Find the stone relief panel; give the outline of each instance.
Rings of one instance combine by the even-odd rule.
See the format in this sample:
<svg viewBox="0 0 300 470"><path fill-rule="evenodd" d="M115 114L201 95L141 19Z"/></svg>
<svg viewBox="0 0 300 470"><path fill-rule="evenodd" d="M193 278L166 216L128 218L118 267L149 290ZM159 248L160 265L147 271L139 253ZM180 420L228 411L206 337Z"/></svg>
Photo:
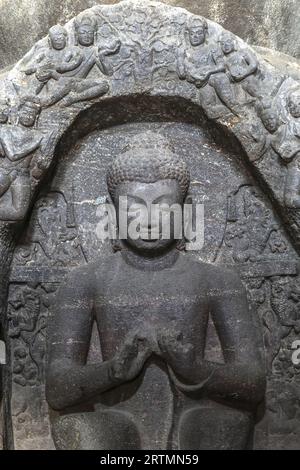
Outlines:
<svg viewBox="0 0 300 470"><path fill-rule="evenodd" d="M300 88L298 83L277 71L258 56L243 42L214 23L160 3L144 0L138 3L126 1L114 6L97 6L83 13L64 26L56 25L1 81L0 126L0 234L0 257L3 266L0 296L4 334L9 345L10 371L6 376L6 400L10 400L12 432L6 439L10 448L100 448L102 432L90 442L84 437L86 428L96 430L100 422L111 426L115 421L126 427L128 410L134 414L134 425L130 426L130 442L118 444L159 448L190 448L192 435L197 436L197 421L213 426L209 404L199 415L191 416L192 395L208 385L215 371L195 386L193 375L184 384L169 370L151 363L145 372L143 386L138 392L123 384L120 390L128 400L128 407L118 404L115 417L110 412L117 398L104 391L104 398L77 408L76 391L69 394L76 411L68 417L63 412L71 404L63 394L62 384L49 373L50 379L45 379L47 351L45 336L53 334L47 324L54 314L58 288L65 289L65 279L79 268L86 274L76 280L79 292L88 277L88 270L99 253L108 276L102 283L113 291L117 277L110 272L111 242L100 243L97 234L97 208L110 197L105 178L113 161L121 154L145 152L150 173L153 155L148 139L158 136L158 153L179 156L189 168L191 178L188 197L192 204L205 204L205 244L201 251L192 253L192 260L222 269L234 267L246 288L250 307L249 336L256 330L255 342L261 331L263 336L260 348L264 358L267 381L266 404L253 413L234 404L232 414L218 403L215 411L220 422L231 426L229 448L247 448L255 419L254 448L299 447L299 369L291 363L292 345L300 330L298 272L300 186L299 147ZM231 349L222 343L222 327L218 337L213 319L206 318L209 324L206 356L219 372ZM97 317L102 353L96 333L83 341L86 356L99 358L113 352L115 326L104 336ZM173 343L176 359L181 354L186 362L192 351L181 345L181 336L172 339L167 332L151 349L172 361L168 349ZM139 307L146 311L149 292L141 285L139 300L132 294L113 301L113 312ZM51 380L58 390L49 410L44 389ZM125 270L132 290L140 281L127 266ZM149 402L145 410L146 388L157 415L149 417ZM122 373L118 370L109 370L108 379L115 384ZM55 332L68 347L78 338L66 343L63 324ZM238 437L235 422L240 418L244 429ZM263 378L258 372L255 378L259 395ZM221 446L224 436L215 435L214 446ZM164 419L159 434L154 429L158 419ZM148 333L152 340L157 334L152 325ZM159 394L152 386L156 383L163 384ZM92 286L97 276L98 266L90 280ZM212 446L212 436L208 436L206 447ZM191 274L191 290L197 280ZM232 319L230 327L233 331L237 323ZM179 180L179 169L175 166L174 173ZM121 336L129 325L122 324ZM111 308L103 301L103 310ZM241 394L250 392L246 385ZM85 324L81 331L92 329Z"/></svg>
<svg viewBox="0 0 300 470"><path fill-rule="evenodd" d="M47 322L58 288L66 272L75 266L84 262L84 257L78 237L77 228L75 224L72 203L66 201L65 197L62 193L51 191L38 199L33 210L28 228L15 252L12 268L12 282L10 286L7 315L8 325L8 333L11 355L10 361L12 373L12 421L14 432L14 448L19 449L50 449L54 448L52 440L48 406L45 395L45 376L47 345Z"/></svg>
<svg viewBox="0 0 300 470"><path fill-rule="evenodd" d="M20 395L24 404L24 390L28 390L26 402L27 417L20 415L18 406L11 411L16 424L15 445L20 447L33 445L26 438L26 423L41 434L40 447L53 445L49 413L45 398L45 340L47 319L58 288L69 271L80 265L84 266L100 255L101 259L109 257L113 248L110 241L102 243L97 236L97 208L108 199L105 177L110 162L138 134L152 130L168 136L187 162L193 175L189 195L194 200L205 205L205 245L201 251L192 253L192 256L203 261L237 268L243 280L257 328L263 332L262 348L268 380L267 415L258 423L254 443L255 448L272 446L286 425L284 419L273 420L271 409L286 405L283 397L289 385L297 387L297 369L291 362L291 344L297 336L299 304L297 269L294 250L283 226L272 206L255 181L234 148L222 148L221 144L216 144L214 131L189 124L168 121L161 123L131 123L112 127L100 132L96 130L75 144L55 170L51 182L36 202L26 231L14 254L8 314L13 373L13 392L12 403L18 403ZM219 341L214 326L210 322L205 356L219 363L224 361ZM37 414L31 408L30 396L33 392L43 405L41 414ZM96 356L99 349L99 337L95 334L90 347ZM297 437L300 430L296 419L290 430ZM281 387L280 397L274 390ZM49 226L55 228L49 234ZM296 437L292 445L296 445Z"/></svg>
<svg viewBox="0 0 300 470"><path fill-rule="evenodd" d="M57 192L52 192L39 198L35 206L31 219L31 225L26 235L20 243L15 254L15 261L18 265L31 267L62 266L68 265L69 266L76 265L85 258L84 257L78 237L74 218L73 201L67 202L63 193Z"/></svg>
<svg viewBox="0 0 300 470"><path fill-rule="evenodd" d="M49 418L49 411L45 396L46 335L47 323L51 301L57 289L58 284L29 283L14 283L10 285L8 313L8 332L11 355L10 359L12 379L11 391L12 423L14 431L14 438L15 448L22 450L39 448L44 450L53 448Z"/></svg>
<svg viewBox="0 0 300 470"><path fill-rule="evenodd" d="M299 184L293 168L297 168L298 137L297 122L299 111L299 85L290 78L279 73L261 59L240 40L213 23L202 18L191 15L181 9L174 9L156 2L143 2L138 6L126 1L114 6L97 6L81 14L65 26L57 25L50 29L48 37L42 40L21 60L3 83L2 122L11 125L15 121L20 123L20 129L8 128L6 133L13 132L17 136L13 139L22 145L21 133L31 137L33 142L29 145L27 155L35 153L39 146L33 133L27 131L36 121L32 115L41 112L40 126L45 119L46 126L57 134L52 116L59 113L61 119L72 119L72 112L65 112L64 108L74 107L77 112L90 101L105 97L139 92L143 88L143 93L159 93L184 96L200 104L207 115L232 130L245 147L251 160L266 178L270 170L272 177L280 171L273 171L263 154L276 152L281 166L281 188L271 182L270 186L282 203L292 209L293 216L297 207ZM41 177L49 164L47 151L42 148L40 158L31 157L35 168L32 176ZM10 162L3 176L3 193L7 192L15 177L14 169ZM276 110L280 117L276 123L271 120ZM22 217L12 208L13 219ZM4 144L4 155L9 159L9 154ZM49 152L55 143L55 139L48 146ZM18 187L30 187L25 183ZM31 186L36 182L30 178ZM18 160L26 157L13 157ZM263 120L260 125L258 116Z"/></svg>

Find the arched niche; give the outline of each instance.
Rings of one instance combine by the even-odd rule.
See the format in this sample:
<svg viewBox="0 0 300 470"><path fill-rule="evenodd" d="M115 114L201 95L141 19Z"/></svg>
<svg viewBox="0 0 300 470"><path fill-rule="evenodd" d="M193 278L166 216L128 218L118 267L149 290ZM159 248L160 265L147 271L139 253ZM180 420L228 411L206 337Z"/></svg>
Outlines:
<svg viewBox="0 0 300 470"><path fill-rule="evenodd" d="M87 262L98 252L105 254L111 248L91 238L95 228L95 209L106 198L105 177L106 166L133 134L149 128L167 134L192 168L191 198L207 206L206 246L193 255L211 263L236 266L247 289L258 329L263 332L263 346L268 376L267 413L257 427L254 443L256 448L278 445L290 418L286 408L288 399L297 400L297 371L291 364L285 370L283 361L290 361L292 344L297 336L296 328L290 325L288 334L280 307L283 303L293 319L298 306L297 291L299 232L299 208L285 200L287 175L298 155L297 118L291 115L290 98L299 88L298 83L271 67L238 38L233 37L236 57L254 68L245 78L236 77L220 46L224 31L220 26L182 10L150 1L135 2L126 1L114 6L96 6L65 25L68 46L81 53L83 65L102 50L103 61L100 73L94 60L93 68L83 73L76 67L67 73L60 68L65 60L61 52L54 72L59 76L45 78L42 55L52 54L48 37L41 40L2 80L2 96L9 106L9 121L2 124L0 137L5 148L11 146L13 155L23 151L20 172L24 187L31 190L18 196L19 212L15 216L14 196L6 174L12 170L7 154L3 165L4 183L0 205L7 216L2 216L0 245L1 267L1 306L3 321L3 335L7 342L9 361L5 371L5 439L7 448L53 448L49 412L44 396L44 370L47 318L58 287L70 269ZM91 18L95 28L94 45L79 48L76 26L83 18ZM206 44L195 53L188 37L189 27L196 21L207 26ZM34 127L21 125L20 114L29 94L31 107L40 111ZM273 132L266 130L262 112L276 109L281 125ZM212 80L201 77L201 68L208 65L213 68L212 61L224 64ZM220 348L212 330L207 352L220 360ZM289 445L295 447L299 432L296 409L291 428L295 438ZM95 337L91 350L91 359L99 354ZM67 100L76 93L76 103ZM22 167L29 154L29 165ZM292 142L291 150L284 144ZM277 424L274 415L281 416ZM103 65L112 66L109 72ZM297 180L293 187L297 193Z"/></svg>
<svg viewBox="0 0 300 470"><path fill-rule="evenodd" d="M112 253L113 247L110 241L103 242L97 237L98 207L107 200L106 171L113 158L122 152L133 136L148 130L167 136L176 150L189 165L192 177L189 197L193 202L204 204L205 242L203 248L192 253L194 257L206 262L233 267L239 271L248 292L258 336L267 331L270 326L278 328L270 314L273 298L271 292L278 283L289 287L282 295L288 296L291 288L297 283L297 268L294 248L276 209L256 178L238 141L204 115L202 109L181 98L138 96L132 98L125 97L96 104L80 114L58 144L55 153L56 158L42 189L36 197L24 231L16 247L13 258L8 299L8 328L10 359L12 375L6 387L10 389L11 433L6 434L9 443L17 448L53 448L51 425L57 414L50 410L45 399L45 372L47 323L57 290L70 270L99 258L99 264ZM291 335L282 345L278 339L279 329L266 341L265 337L261 344L268 372L271 390L276 387L286 388L285 378L276 372L283 349L290 347L295 336ZM210 324L206 350L207 358L222 363L222 353L214 327ZM90 363L101 359L98 333L94 330L89 357ZM255 447L264 446L269 436L265 434L266 418L260 422L254 442ZM165 397L166 404L170 392L166 386ZM159 411L164 417L164 410Z"/></svg>

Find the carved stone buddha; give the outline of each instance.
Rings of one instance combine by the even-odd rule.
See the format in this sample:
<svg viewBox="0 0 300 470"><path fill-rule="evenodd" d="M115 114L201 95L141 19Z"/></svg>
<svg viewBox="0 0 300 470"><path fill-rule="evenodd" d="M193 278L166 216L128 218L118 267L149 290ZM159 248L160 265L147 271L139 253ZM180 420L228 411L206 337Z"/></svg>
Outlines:
<svg viewBox="0 0 300 470"><path fill-rule="evenodd" d="M245 291L237 274L221 267L196 261L189 253L179 249L172 225L170 238L166 240L159 235L156 240L143 238L120 240L120 250L104 259L100 259L74 270L62 284L53 313L49 333L49 356L46 382L48 404L60 414L53 421L53 438L58 449L244 449L250 445L256 407L264 399L265 379L257 345L257 335L248 307ZM124 153L116 157L108 171L108 188L114 205L118 209L120 196L127 197L129 224L132 205L138 203L150 208L154 204L184 204L189 187L190 177L187 167L174 152L169 141L163 136L149 132L140 135ZM210 316L220 339L224 363L211 363L205 356L208 321ZM94 321L97 325L101 345L102 361L90 364L88 357ZM150 221L147 229L152 229Z"/></svg>

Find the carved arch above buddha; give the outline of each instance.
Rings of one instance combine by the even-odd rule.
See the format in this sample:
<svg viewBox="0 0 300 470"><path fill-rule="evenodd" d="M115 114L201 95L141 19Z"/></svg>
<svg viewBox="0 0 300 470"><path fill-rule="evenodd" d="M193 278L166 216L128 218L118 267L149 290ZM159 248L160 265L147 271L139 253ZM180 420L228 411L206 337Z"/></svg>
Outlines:
<svg viewBox="0 0 300 470"><path fill-rule="evenodd" d="M274 305L273 316L265 308L261 314L267 329L281 317L276 304L276 276L290 276L292 284L297 274L294 249L300 250L300 86L298 82L280 72L257 55L248 45L215 23L181 9L146 0L138 1L127 0L113 6L96 6L84 12L63 26L59 25L50 29L48 37L38 42L14 68L1 78L0 147L2 157L0 167L0 258L2 262L1 306L5 334L23 341L22 330L16 332L9 322L16 316L22 321L30 310L34 338L29 337L26 348L32 348L30 341L38 341L29 365L24 360L24 348L14 350L16 371L14 379L17 387L41 386L43 371L38 367L43 362L44 318L56 286L55 281L33 284L23 291L14 285L7 312L7 295L8 274L17 238L24 232L24 225L35 203L32 219L40 225L31 243L39 262L43 256L49 260L56 249L55 261L61 256L61 264L71 258L75 265L89 258L74 232L71 203L73 187L62 193L60 184L51 187L50 196L43 192L58 165L63 161L73 144L93 133L126 123L149 121L157 124L173 120L212 130L216 146L223 142L243 160L252 178L270 200L270 204L286 227L288 234L282 234L277 220L273 220L268 210L261 209L261 195L247 183L241 182L234 187L226 208L226 226L228 230L218 242L224 243L233 251L239 262L246 263L262 253L278 253L284 245L282 261L278 259L269 270L265 263L262 272L260 262L240 274L249 280L249 292L260 306L257 291L273 289ZM68 253L60 240L39 236L38 232L46 229L40 214L49 203L54 209L57 233L68 242ZM255 215L256 208L266 225L253 246L245 248L245 231L251 229L257 221ZM269 346L270 362L279 357L278 339L271 338ZM18 259L27 266L28 255L17 248ZM26 418L26 410L17 410L14 423ZM28 281L12 269L15 284ZM21 422L15 425L22 439ZM283 258L287 252L289 256L288 262ZM281 324L279 335L285 331ZM218 150L214 148L216 161Z"/></svg>

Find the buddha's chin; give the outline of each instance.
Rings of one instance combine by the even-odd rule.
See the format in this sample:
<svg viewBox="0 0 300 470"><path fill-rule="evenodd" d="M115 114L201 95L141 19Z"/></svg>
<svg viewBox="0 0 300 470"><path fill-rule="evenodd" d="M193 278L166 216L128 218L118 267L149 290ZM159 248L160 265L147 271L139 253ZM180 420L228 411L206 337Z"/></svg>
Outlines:
<svg viewBox="0 0 300 470"><path fill-rule="evenodd" d="M159 254L163 254L164 251L168 251L170 248L174 243L173 241L169 240L163 240L159 239L153 240L147 240L139 239L137 240L131 240L127 242L130 248L134 250L137 253L147 253L155 255L156 251Z"/></svg>

